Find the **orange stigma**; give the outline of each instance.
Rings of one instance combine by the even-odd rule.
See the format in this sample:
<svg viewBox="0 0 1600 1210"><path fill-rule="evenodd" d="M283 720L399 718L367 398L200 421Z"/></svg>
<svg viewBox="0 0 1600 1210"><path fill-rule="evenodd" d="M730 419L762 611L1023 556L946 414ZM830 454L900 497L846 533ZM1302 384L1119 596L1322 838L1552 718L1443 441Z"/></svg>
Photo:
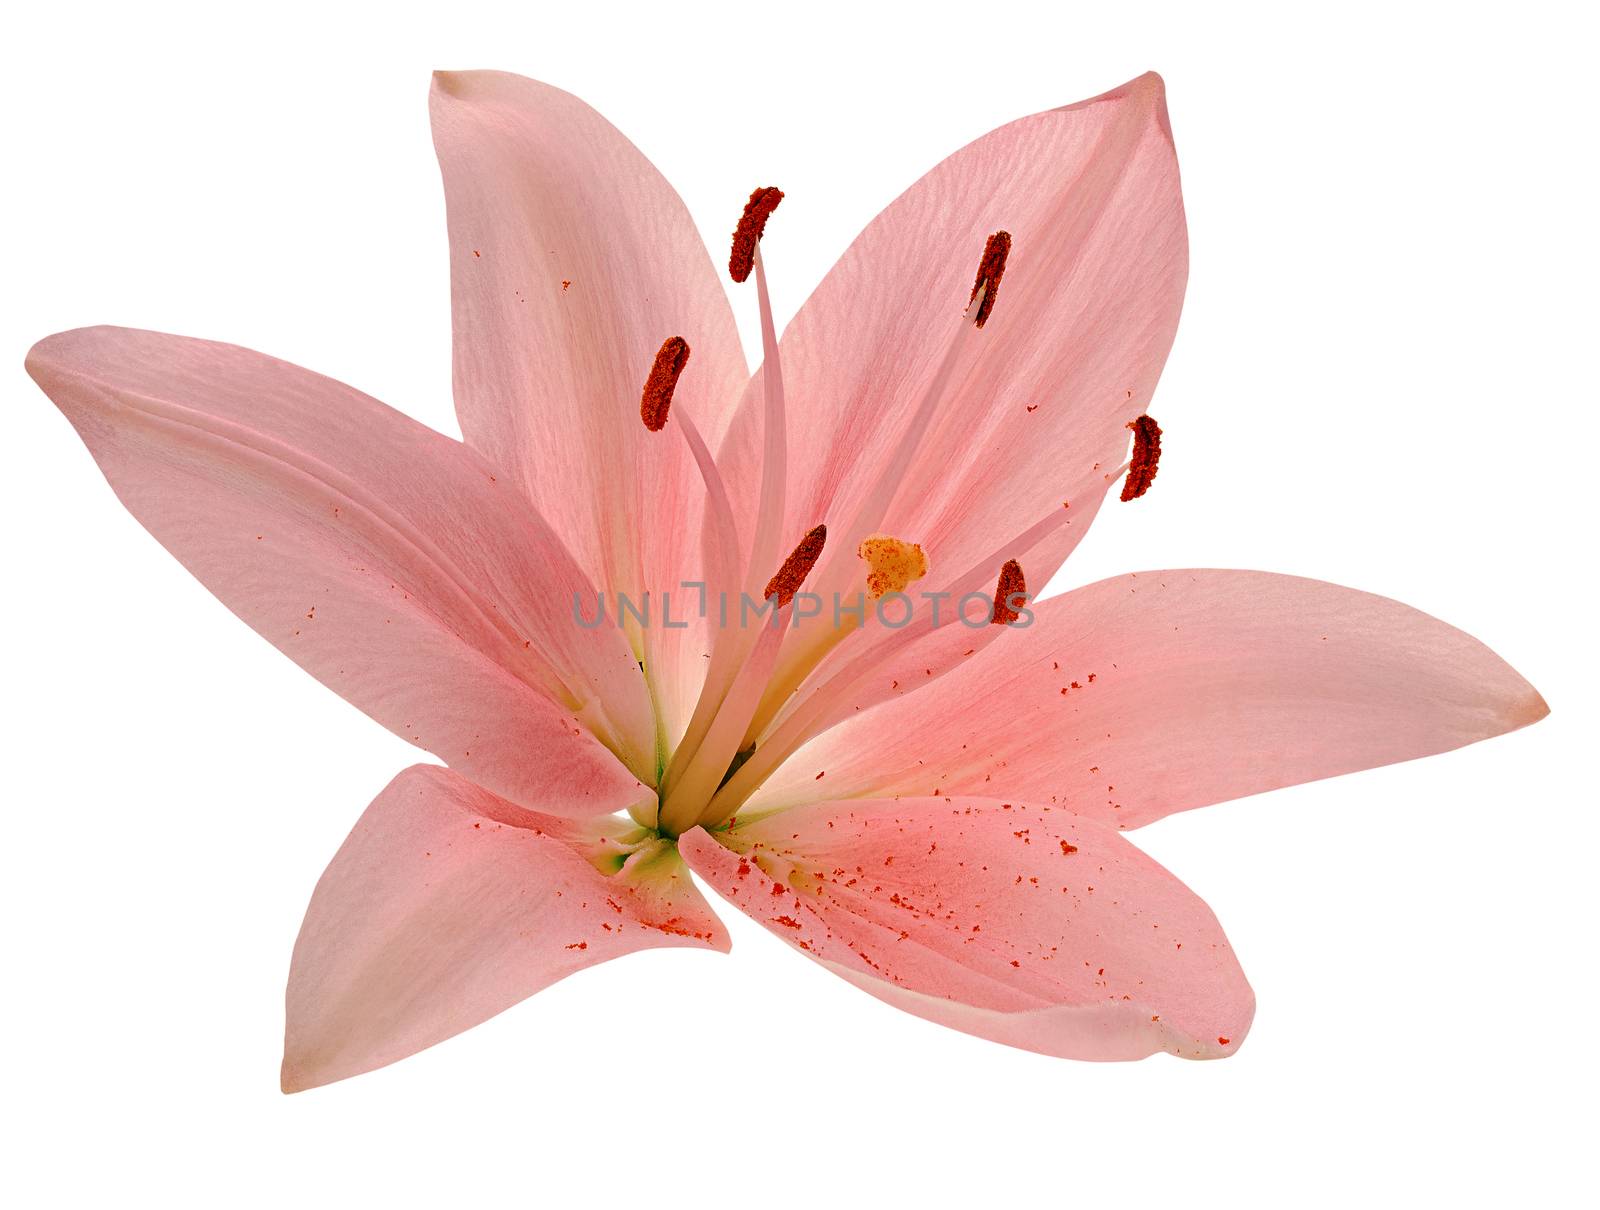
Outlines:
<svg viewBox="0 0 1600 1210"><path fill-rule="evenodd" d="M730 275L735 282L743 283L752 271L757 243L762 237L767 220L784 197L783 192L775 187L759 187L751 193L732 238L732 245L729 262Z"/></svg>
<svg viewBox="0 0 1600 1210"><path fill-rule="evenodd" d="M1011 245L1011 235L1005 231L998 231L988 237L968 304L977 298L980 289L984 289L984 296L973 318L975 326L981 329L992 311Z"/></svg>
<svg viewBox="0 0 1600 1210"><path fill-rule="evenodd" d="M665 341L658 352L642 392L641 417L646 428L652 432L659 432L667 422L670 405L676 384L688 361L691 349L682 337L674 336Z"/></svg>
<svg viewBox="0 0 1600 1210"><path fill-rule="evenodd" d="M1022 568L1016 560L1008 560L1001 569L995 594L991 624L1008 625L1020 619L1020 610L1027 602L1027 591Z"/></svg>
<svg viewBox="0 0 1600 1210"><path fill-rule="evenodd" d="M779 609L788 606L822 554L827 536L826 526L819 524L808 532L770 580L763 593L763 600L769 600L776 597Z"/></svg>
<svg viewBox="0 0 1600 1210"><path fill-rule="evenodd" d="M1156 475L1161 449L1161 429L1151 416L1145 413L1127 425L1134 433L1134 445L1120 499L1124 502L1138 498L1148 491Z"/></svg>

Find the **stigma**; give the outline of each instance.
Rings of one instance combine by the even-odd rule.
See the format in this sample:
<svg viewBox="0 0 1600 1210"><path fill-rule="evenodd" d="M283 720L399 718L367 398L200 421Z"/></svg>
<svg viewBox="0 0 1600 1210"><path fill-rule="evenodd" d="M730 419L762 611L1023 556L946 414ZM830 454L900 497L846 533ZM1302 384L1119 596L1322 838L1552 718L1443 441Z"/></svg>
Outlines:
<svg viewBox="0 0 1600 1210"><path fill-rule="evenodd" d="M901 593L912 582L926 576L930 566L921 546L889 535L877 534L864 539L858 544L857 555L868 564L867 587L870 598L875 600L891 593Z"/></svg>

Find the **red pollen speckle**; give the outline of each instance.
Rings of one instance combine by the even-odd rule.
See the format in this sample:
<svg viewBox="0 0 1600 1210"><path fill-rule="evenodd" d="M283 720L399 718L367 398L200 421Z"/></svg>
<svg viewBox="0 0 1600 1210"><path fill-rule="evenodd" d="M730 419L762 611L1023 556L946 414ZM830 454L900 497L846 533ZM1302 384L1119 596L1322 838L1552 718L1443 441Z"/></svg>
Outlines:
<svg viewBox="0 0 1600 1210"><path fill-rule="evenodd" d="M979 290L987 284L983 299L972 319L976 327L982 328L991 314L1011 246L1011 237L1007 231L998 231L989 236L984 249L969 301L977 298Z"/></svg>
<svg viewBox="0 0 1600 1210"><path fill-rule="evenodd" d="M653 433L659 431L666 425L670 405L676 384L686 365L690 355L690 348L682 337L674 336L667 339L659 349L643 389L641 403L641 417L646 428Z"/></svg>
<svg viewBox="0 0 1600 1210"><path fill-rule="evenodd" d="M1161 428L1147 413L1129 423L1128 427L1134 431L1134 446L1120 498L1124 502L1138 498L1148 491L1156 475L1161 449Z"/></svg>
<svg viewBox="0 0 1600 1210"><path fill-rule="evenodd" d="M733 281L742 283L748 278L753 268L757 242L761 239L767 220L784 197L783 192L775 187L759 187L751 193L733 235L729 263L729 271Z"/></svg>
<svg viewBox="0 0 1600 1210"><path fill-rule="evenodd" d="M809 531L769 581L763 593L764 601L777 597L777 606L782 609L790 604L807 576L815 565L824 549L827 535L826 525L818 525Z"/></svg>
<svg viewBox="0 0 1600 1210"><path fill-rule="evenodd" d="M785 927L798 930L802 927L799 922L787 915L785 915L774 918L774 922Z"/></svg>
<svg viewBox="0 0 1600 1210"><path fill-rule="evenodd" d="M990 624L1007 625L1019 620L1020 610L1026 603L1027 593L1023 572L1017 560L1008 560L1002 567L997 584Z"/></svg>
<svg viewBox="0 0 1600 1210"><path fill-rule="evenodd" d="M565 948L571 950L571 949L586 950L587 948L587 941L581 941L577 943L568 944Z"/></svg>
<svg viewBox="0 0 1600 1210"><path fill-rule="evenodd" d="M1221 1037L1219 1036L1217 1040L1219 1044L1226 1045L1230 1044L1230 1039L1226 1037Z"/></svg>
<svg viewBox="0 0 1600 1210"><path fill-rule="evenodd" d="M1078 847L1065 840L1061 840L1060 845L1063 855L1069 855L1078 851Z"/></svg>

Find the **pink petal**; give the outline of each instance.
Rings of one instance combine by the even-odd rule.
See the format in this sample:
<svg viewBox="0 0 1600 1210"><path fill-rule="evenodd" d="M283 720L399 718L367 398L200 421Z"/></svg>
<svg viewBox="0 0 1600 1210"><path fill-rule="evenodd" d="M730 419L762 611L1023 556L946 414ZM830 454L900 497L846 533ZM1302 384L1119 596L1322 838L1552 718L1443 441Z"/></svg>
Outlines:
<svg viewBox="0 0 1600 1210"><path fill-rule="evenodd" d="M592 814L653 797L586 728L591 724L646 777L654 776L654 740L647 695L631 653L615 628L583 629L572 620L572 594L593 594L558 541L520 494L470 451L337 382L238 347L127 329L97 328L52 335L30 351L28 371L71 420L122 501L144 526L237 615L319 679L393 731L501 794L551 813Z"/></svg>
<svg viewBox="0 0 1600 1210"><path fill-rule="evenodd" d="M680 851L695 873L773 933L863 989L909 1012L975 1035L1046 1054L1079 1059L1134 1059L1162 1050L1189 1058L1219 1057L1235 1050L1250 1026L1255 999L1215 918L1199 898L1113 830L1060 809L988 799L960 798L817 802L710 835L699 829L680 837Z"/></svg>
<svg viewBox="0 0 1600 1210"><path fill-rule="evenodd" d="M672 433L647 433L639 417L641 391L658 350L668 337L683 336L692 353L674 394L673 409L690 411L714 450L748 374L724 290L682 201L640 151L583 101L547 85L502 72L437 73L431 103L436 147L443 172L451 242L456 405L465 439L513 476L597 583L638 601L644 591L673 593L675 623L688 612L680 580L701 580L698 480L683 443ZM672 729L685 718L705 669L698 631L664 627L658 621L637 637Z"/></svg>
<svg viewBox="0 0 1600 1210"><path fill-rule="evenodd" d="M965 568L1000 541L1067 501L1083 517L1051 538L1025 564L1030 583L1044 584L1083 533L1129 446L1128 422L1146 410L1176 329L1187 275L1187 242L1178 175L1160 78L1150 73L1094 100L1021 119L978 139L937 166L878 216L851 246L785 331L781 349L786 380L805 420L790 427L789 532L821 522L844 527L870 484L885 473L889 454L954 335L989 233L1006 229L1013 237L1011 254L975 359L957 372L953 392L903 480L882 530L923 544L936 579ZM741 499L752 499L760 392L752 386L729 435L727 464Z"/></svg>
<svg viewBox="0 0 1600 1210"><path fill-rule="evenodd" d="M576 971L646 947L693 946L727 951L726 934L666 846L653 860L608 877L586 857L585 827L522 811L444 769L417 765L401 773L371 804L318 883L294 950L288 986L283 1089L292 1093L391 1064L477 1024Z"/></svg>
<svg viewBox="0 0 1600 1210"><path fill-rule="evenodd" d="M801 750L751 802L750 810L827 797L954 793L1008 794L1059 805L1128 829L1171 813L1289 785L1441 752L1525 726L1549 712L1542 698L1520 675L1479 641L1419 611L1378 596L1308 579L1245 571L1187 570L1148 572L1111 579L1032 605L1034 625L1010 630L970 662L923 689L852 719Z"/></svg>

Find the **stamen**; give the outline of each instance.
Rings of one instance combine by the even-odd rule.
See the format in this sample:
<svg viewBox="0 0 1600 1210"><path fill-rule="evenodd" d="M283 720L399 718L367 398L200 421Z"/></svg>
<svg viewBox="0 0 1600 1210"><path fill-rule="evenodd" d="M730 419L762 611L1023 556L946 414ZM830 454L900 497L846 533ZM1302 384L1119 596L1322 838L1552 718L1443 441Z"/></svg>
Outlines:
<svg viewBox="0 0 1600 1210"><path fill-rule="evenodd" d="M685 438L706 487L707 499L703 545L708 557L707 580L719 594L733 589L739 576L737 531L726 485L688 409L680 410L676 427ZM684 734L675 751L671 764L659 782L658 793L664 798L693 759L711 727L726 690L738 670L739 653L721 627L715 633L704 685Z"/></svg>
<svg viewBox="0 0 1600 1210"><path fill-rule="evenodd" d="M665 341L658 352L642 393L641 417L646 428L652 432L659 432L667 422L669 408L676 384L690 356L690 348L682 337L674 336Z"/></svg>
<svg viewBox="0 0 1600 1210"><path fill-rule="evenodd" d="M920 545L906 542L893 536L878 534L863 539L858 546L857 555L868 564L867 586L870 599L876 600L890 593L902 592L910 582L923 578L928 573L928 561Z"/></svg>
<svg viewBox="0 0 1600 1210"><path fill-rule="evenodd" d="M749 198L733 235L729 264L730 275L735 282L743 283L752 272L756 244L762 236L768 218L784 197L783 192L775 187L760 187L753 191Z"/></svg>
<svg viewBox="0 0 1600 1210"><path fill-rule="evenodd" d="M1120 497L1123 502L1138 498L1148 491L1156 475L1161 449L1161 429L1151 416L1145 413L1127 425L1134 433L1134 445L1128 471Z"/></svg>
<svg viewBox="0 0 1600 1210"><path fill-rule="evenodd" d="M763 415L759 501L747 561L747 577L778 561L785 504L787 451L786 414L779 347L759 242L752 236L750 252L756 282L764 358L762 363ZM758 636L763 643L770 628L719 630L713 649L711 665L689 731L675 753L665 784L670 795L675 770L685 774L700 761L696 747L708 735L712 720L721 710L737 679L747 676ZM755 582L745 578L745 592L755 592ZM811 570L809 566L798 577L800 581ZM779 628L780 636L788 631L786 625Z"/></svg>
<svg viewBox="0 0 1600 1210"><path fill-rule="evenodd" d="M763 593L764 601L776 597L778 607L783 608L788 606L823 552L827 534L826 526L819 524L807 533L769 581Z"/></svg>
<svg viewBox="0 0 1600 1210"><path fill-rule="evenodd" d="M984 295L973 318L975 326L981 329L992 311L1011 245L1011 235L1005 231L999 231L989 235L982 257L969 301L977 299L980 289L984 289Z"/></svg>
<svg viewBox="0 0 1600 1210"><path fill-rule="evenodd" d="M1001 570L994 600L991 624L1008 625L1020 619L1020 608L1026 604L1027 592L1022 568L1015 559L1006 561Z"/></svg>

